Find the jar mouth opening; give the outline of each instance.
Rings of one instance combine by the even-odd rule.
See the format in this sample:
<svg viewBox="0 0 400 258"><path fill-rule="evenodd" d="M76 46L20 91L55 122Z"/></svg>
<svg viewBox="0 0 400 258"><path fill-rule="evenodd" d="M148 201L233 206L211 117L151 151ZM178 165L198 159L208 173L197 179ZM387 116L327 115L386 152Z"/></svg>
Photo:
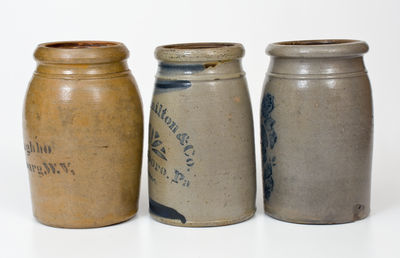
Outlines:
<svg viewBox="0 0 400 258"><path fill-rule="evenodd" d="M69 49L91 48L107 47L119 45L120 44L116 42L96 41L73 41L69 42L55 42L42 44L46 47L50 48Z"/></svg>
<svg viewBox="0 0 400 258"><path fill-rule="evenodd" d="M285 41L269 44L266 50L267 54L274 57L303 58L318 58L343 57L360 56L367 52L369 48L366 42L358 40L348 39L322 39L318 40L305 40Z"/></svg>
<svg viewBox="0 0 400 258"><path fill-rule="evenodd" d="M354 42L357 42L357 40L336 39L335 39L326 39L322 40L308 40L290 41L278 42L274 44L282 45L301 46L312 46L325 45L342 44Z"/></svg>
<svg viewBox="0 0 400 258"><path fill-rule="evenodd" d="M242 45L238 43L222 42L202 42L198 43L185 43L166 45L160 46L156 48L155 53L155 57L159 60L165 62L196 62L219 61L226 61L238 59L244 56L244 49Z"/></svg>
<svg viewBox="0 0 400 258"><path fill-rule="evenodd" d="M34 56L37 61L42 63L65 64L89 64L108 63L121 61L127 59L130 53L123 43L110 41L63 41L61 42L49 42L40 44L35 51Z"/></svg>
<svg viewBox="0 0 400 258"><path fill-rule="evenodd" d="M162 47L170 49L212 49L226 47L231 47L236 45L233 43L183 43L181 44L175 44L162 46Z"/></svg>

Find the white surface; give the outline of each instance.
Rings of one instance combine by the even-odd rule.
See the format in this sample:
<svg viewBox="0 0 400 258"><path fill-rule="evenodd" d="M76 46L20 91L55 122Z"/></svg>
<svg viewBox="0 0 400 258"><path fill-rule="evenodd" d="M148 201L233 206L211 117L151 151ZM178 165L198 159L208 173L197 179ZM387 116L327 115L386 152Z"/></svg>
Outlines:
<svg viewBox="0 0 400 258"><path fill-rule="evenodd" d="M400 0L355 1L345 0L325 1L317 0L299 1L219 1L215 0L187 1L168 0L160 1L143 0L139 1L86 1L80 0L58 1L50 0L29 1L1 0L0 5L0 70L1 164L0 197L0 257L229 257L400 257L400 167L398 162L400 138L400 86L398 81L400 54ZM257 213L253 219L237 225L212 228L182 228L163 225L154 221L149 217L147 199L147 163L143 163L142 183L139 213L135 218L125 223L100 229L78 230L57 229L41 225L33 219L31 210L28 175L25 165L22 136L21 119L23 98L35 65L32 55L37 44L48 41L93 39L123 41L131 51L129 64L139 85L144 106L145 124L147 129L149 109L157 63L153 56L154 47L161 44L204 41L230 41L243 43L246 49L246 55L243 62L247 75L252 100L255 122L256 143L259 143L259 106L262 85L269 58L263 53L267 44L274 41L319 38L352 38L366 40L370 46L370 51L365 58L373 88L375 115L375 136L372 195L372 213L368 219L352 224L328 226L308 226L280 222L264 215L262 207L260 145L256 145L258 177Z"/></svg>

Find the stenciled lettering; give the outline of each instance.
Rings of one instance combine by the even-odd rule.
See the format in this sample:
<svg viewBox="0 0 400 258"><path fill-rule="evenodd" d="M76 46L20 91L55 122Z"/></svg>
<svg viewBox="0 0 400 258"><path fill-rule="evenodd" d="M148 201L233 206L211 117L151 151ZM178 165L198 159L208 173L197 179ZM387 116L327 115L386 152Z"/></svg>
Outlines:
<svg viewBox="0 0 400 258"><path fill-rule="evenodd" d="M174 175L168 175L168 171L163 167L156 162L151 156L152 152L162 159L160 161L161 163L168 162L166 150L163 145L163 141L165 142L157 131L156 132L150 123L150 137L151 152L149 152L149 167L159 173L167 179L170 179L170 183L181 184L184 186L189 187L190 183L186 177L184 173L189 173L195 164L195 147L191 143L191 139L187 132L181 132L179 125L169 113L167 106L166 106L158 102L154 103L153 101L151 105L151 111L155 113L153 114L157 117L163 122L175 136L178 142L178 144L182 146L182 151L185 163L185 168L182 168L181 173L178 169L174 169ZM153 175L151 182L157 182Z"/></svg>
<svg viewBox="0 0 400 258"><path fill-rule="evenodd" d="M52 149L51 146L47 145L43 145L37 142L35 142L29 141L29 143L25 143L24 146L25 151L27 156L28 156L32 153L46 154L50 154L52 153Z"/></svg>
<svg viewBox="0 0 400 258"><path fill-rule="evenodd" d="M70 162L60 162L56 163L50 162L44 162L41 164L34 164L26 162L28 170L29 171L34 174L38 174L40 177L48 175L55 175L63 173L68 174L75 175L75 171L73 170Z"/></svg>

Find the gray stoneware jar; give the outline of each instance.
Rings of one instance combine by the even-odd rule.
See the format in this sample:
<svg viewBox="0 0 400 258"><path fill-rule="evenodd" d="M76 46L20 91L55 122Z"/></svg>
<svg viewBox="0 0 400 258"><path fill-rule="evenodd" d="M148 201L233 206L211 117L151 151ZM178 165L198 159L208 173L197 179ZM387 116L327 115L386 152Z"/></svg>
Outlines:
<svg viewBox="0 0 400 258"><path fill-rule="evenodd" d="M251 105L244 72L241 65L244 50L242 44L228 43L193 43L171 45L158 47L155 52L159 64L150 114L148 163L150 206L150 211L153 218L163 223L180 226L216 226L232 224L246 220L253 216L255 209L256 182L253 123Z"/></svg>
<svg viewBox="0 0 400 258"><path fill-rule="evenodd" d="M352 222L367 217L370 210L371 165L373 138L373 114L371 90L362 55L368 51L368 46L364 41L350 40L313 40L272 43L268 46L267 52L271 57L270 64L262 96L261 113L261 131L264 205L266 214L281 220L298 223L315 224L328 224Z"/></svg>

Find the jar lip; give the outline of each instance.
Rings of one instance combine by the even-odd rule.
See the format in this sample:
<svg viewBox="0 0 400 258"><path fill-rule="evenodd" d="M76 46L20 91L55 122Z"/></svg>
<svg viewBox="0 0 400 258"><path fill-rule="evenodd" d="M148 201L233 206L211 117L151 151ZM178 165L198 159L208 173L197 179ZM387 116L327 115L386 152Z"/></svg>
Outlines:
<svg viewBox="0 0 400 258"><path fill-rule="evenodd" d="M73 64L84 64L107 63L115 62L124 60L128 58L129 52L123 43L111 41L88 41L66 41L50 42L39 44L36 49L34 55L35 59L39 62L48 63Z"/></svg>
<svg viewBox="0 0 400 258"><path fill-rule="evenodd" d="M360 56L367 52L369 48L366 42L360 40L346 39L322 39L320 40L306 40L288 41L276 42L268 45L266 52L268 55L276 57L311 58L336 57L356 56Z"/></svg>
<svg viewBox="0 0 400 258"><path fill-rule="evenodd" d="M197 43L183 43L167 45L158 46L155 50L155 56L158 60L162 61L171 62L190 62L213 61L225 61L237 59L244 57L244 49L243 45L239 43L221 42L199 42Z"/></svg>

